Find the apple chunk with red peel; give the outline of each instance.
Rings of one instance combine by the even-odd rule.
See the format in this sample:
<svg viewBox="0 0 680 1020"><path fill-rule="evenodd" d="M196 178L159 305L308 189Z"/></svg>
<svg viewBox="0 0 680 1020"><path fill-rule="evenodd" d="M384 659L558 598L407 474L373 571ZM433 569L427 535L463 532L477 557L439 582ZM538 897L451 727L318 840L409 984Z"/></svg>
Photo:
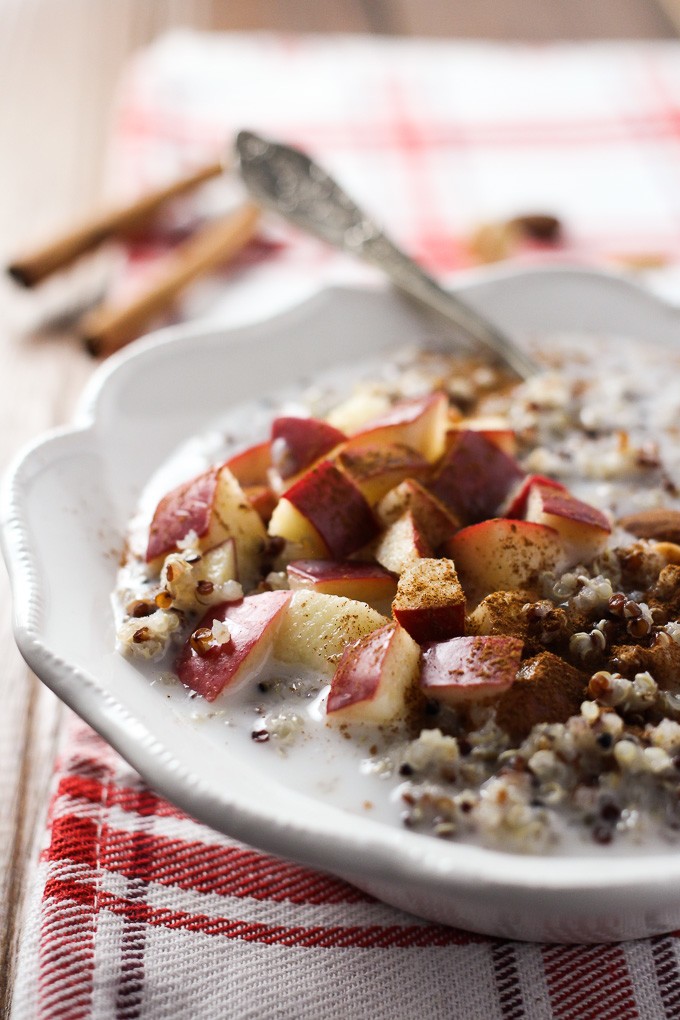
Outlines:
<svg viewBox="0 0 680 1020"><path fill-rule="evenodd" d="M334 448L346 440L345 434L321 419L287 416L274 419L271 430L271 446L273 466L283 480L291 478L310 466Z"/></svg>
<svg viewBox="0 0 680 1020"><path fill-rule="evenodd" d="M452 444L443 457L435 475L428 487L441 502L448 507L465 523L472 524L489 518L496 514L511 488L523 477L524 471L515 459L509 456L480 432L465 430L454 436Z"/></svg>
<svg viewBox="0 0 680 1020"><path fill-rule="evenodd" d="M418 526L431 545L436 548L460 528L462 522L417 480L409 478L388 492L380 501L376 509L376 513L380 522L384 525L391 524L410 509Z"/></svg>
<svg viewBox="0 0 680 1020"><path fill-rule="evenodd" d="M308 668L327 676L332 676L342 656L345 647L389 622L387 618L365 603L337 596L322 594L311 591L299 590L294 592L275 640L274 655L282 661Z"/></svg>
<svg viewBox="0 0 680 1020"><path fill-rule="evenodd" d="M261 560L266 541L266 532L260 516L250 504L237 480L225 465L208 471L171 491L161 501L155 511L150 528L146 557L147 562L159 569L164 556L177 550L191 533L196 534L198 549L206 551L232 538L235 544L239 580L247 587L252 586L259 577Z"/></svg>
<svg viewBox="0 0 680 1020"><path fill-rule="evenodd" d="M228 685L233 690L255 676L263 666L272 648L275 635L282 622L285 610L292 597L289 591L275 591L248 596L239 603L226 603L211 609L203 618L180 652L175 665L175 670L181 682L212 703Z"/></svg>
<svg viewBox="0 0 680 1020"><path fill-rule="evenodd" d="M192 531L201 539L208 533L216 497L219 469L214 468L184 483L165 495L156 508L150 527L146 555L146 562L152 562L169 553L177 550L178 544Z"/></svg>
<svg viewBox="0 0 680 1020"><path fill-rule="evenodd" d="M465 629L466 605L465 596L452 561L446 558L436 559L427 558L420 560L407 568L400 576L395 600L391 606L395 618L418 644L436 641L444 641L452 637L462 635Z"/></svg>
<svg viewBox="0 0 680 1020"><path fill-rule="evenodd" d="M323 461L308 471L283 494L272 516L269 527L270 535L278 536L303 550L303 556L343 559L370 542L378 532L377 522L365 498L353 482L330 461Z"/></svg>
<svg viewBox="0 0 680 1020"><path fill-rule="evenodd" d="M230 470L241 486L262 486L268 484L268 473L271 466L271 452L269 440L264 442L254 445L232 456L224 465Z"/></svg>
<svg viewBox="0 0 680 1020"><path fill-rule="evenodd" d="M450 426L447 435L447 441L454 439L456 433L465 430L471 430L480 433L504 452L510 456L514 456L517 451L517 440L515 432L507 423L505 419L498 417L476 417L474 418L464 418Z"/></svg>
<svg viewBox="0 0 680 1020"><path fill-rule="evenodd" d="M531 487L527 502L526 520L553 527L559 534L565 550L567 567L578 563L589 563L605 548L611 532L611 526L606 516L596 508L576 498L566 491L538 484Z"/></svg>
<svg viewBox="0 0 680 1020"><path fill-rule="evenodd" d="M558 569L564 566L564 556L561 538L555 529L537 523L500 518L493 518L460 530L445 545L447 555L453 560L466 595L477 602L490 592L522 588L530 589L535 585L541 572Z"/></svg>
<svg viewBox="0 0 680 1020"><path fill-rule="evenodd" d="M392 443L404 444L418 451L429 463L434 463L443 454L448 418L448 396L442 391L437 391L423 396L398 402L385 412L367 423L350 437L347 447Z"/></svg>
<svg viewBox="0 0 680 1020"><path fill-rule="evenodd" d="M258 514L266 527L270 520L278 501L278 497L270 487L266 485L247 485L242 488L249 503Z"/></svg>
<svg viewBox="0 0 680 1020"><path fill-rule="evenodd" d="M377 504L382 497L406 478L424 478L431 467L421 454L404 444L396 443L389 443L380 445L370 445L354 448L343 447L334 456L335 463L348 475L361 491L371 506Z"/></svg>
<svg viewBox="0 0 680 1020"><path fill-rule="evenodd" d="M407 713L408 703L416 688L419 670L420 648L404 629L391 622L346 648L333 677L327 703L327 718L336 723L361 723L377 725L403 720Z"/></svg>
<svg viewBox="0 0 680 1020"><path fill-rule="evenodd" d="M420 688L426 696L454 707L471 703L491 700L504 694L513 684L521 663L523 641L514 637L497 635L493 636L469 636L455 637L447 641L429 644L423 650L420 681Z"/></svg>
<svg viewBox="0 0 680 1020"><path fill-rule="evenodd" d="M271 454L270 443L267 441L262 443L252 446L230 458L224 465L230 470L241 486L250 504L258 513L264 524L268 523L278 498L272 489L269 480L269 474L271 467Z"/></svg>
<svg viewBox="0 0 680 1020"><path fill-rule="evenodd" d="M289 584L291 590L306 589L327 595L335 595L367 603L371 605L389 605L396 594L397 582L393 574L374 562L350 561L334 561L320 559L293 561L286 566Z"/></svg>
<svg viewBox="0 0 680 1020"><path fill-rule="evenodd" d="M522 519L526 516L528 498L531 488L535 485L539 485L564 492L568 491L563 484L546 476L531 474L522 479L509 493L498 514L509 518Z"/></svg>
<svg viewBox="0 0 680 1020"><path fill-rule="evenodd" d="M386 528L375 546L374 553L376 560L386 569L396 574L401 574L408 567L422 558L431 558L434 552L433 547L426 537L415 518L414 514L409 510Z"/></svg>

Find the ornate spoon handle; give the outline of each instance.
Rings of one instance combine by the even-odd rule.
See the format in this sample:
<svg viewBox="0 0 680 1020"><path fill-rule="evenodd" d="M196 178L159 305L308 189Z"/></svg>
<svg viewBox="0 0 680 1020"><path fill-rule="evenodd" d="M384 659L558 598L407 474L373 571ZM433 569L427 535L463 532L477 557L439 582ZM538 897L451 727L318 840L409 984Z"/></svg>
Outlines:
<svg viewBox="0 0 680 1020"><path fill-rule="evenodd" d="M398 287L445 316L466 336L485 348L523 379L537 373L537 365L514 342L462 301L441 287L436 281L390 240L373 220L367 216L325 171L300 150L267 140L251 132L241 131L235 139L241 174L249 191L257 202L274 210L307 232L382 269Z"/></svg>

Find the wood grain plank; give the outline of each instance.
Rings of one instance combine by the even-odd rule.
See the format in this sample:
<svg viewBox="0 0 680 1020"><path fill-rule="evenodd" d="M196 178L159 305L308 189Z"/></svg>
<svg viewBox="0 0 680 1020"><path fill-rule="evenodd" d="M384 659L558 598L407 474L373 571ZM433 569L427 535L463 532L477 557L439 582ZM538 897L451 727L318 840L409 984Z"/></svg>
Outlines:
<svg viewBox="0 0 680 1020"><path fill-rule="evenodd" d="M667 19L676 35L680 35L680 0L654 0L655 4L663 13Z"/></svg>
<svg viewBox="0 0 680 1020"><path fill-rule="evenodd" d="M554 3L542 0L476 0L473 4L463 0L449 0L448 4L437 0L394 0L390 5L391 29L395 34L530 41L600 39L668 38L678 34L667 14L655 0L600 0L590 3L579 0L560 0Z"/></svg>
<svg viewBox="0 0 680 1020"><path fill-rule="evenodd" d="M270 0L232 0L228 5L214 0L212 22L214 28L234 30L274 30L289 32L351 32L376 31L370 9L373 5L371 0L344 0L340 2L319 2L315 0L279 0L273 5Z"/></svg>

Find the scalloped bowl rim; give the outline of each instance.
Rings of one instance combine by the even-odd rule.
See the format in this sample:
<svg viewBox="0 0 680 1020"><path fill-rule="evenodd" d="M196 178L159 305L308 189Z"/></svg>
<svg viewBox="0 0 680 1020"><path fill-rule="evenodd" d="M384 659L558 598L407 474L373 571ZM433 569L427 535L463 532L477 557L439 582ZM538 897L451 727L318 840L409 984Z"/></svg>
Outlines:
<svg viewBox="0 0 680 1020"><path fill-rule="evenodd" d="M177 348L226 331L215 322L170 327L139 341L99 367L84 391L72 425L49 432L21 450L4 476L0 501L3 547L14 594L14 632L20 651L35 673L66 703L113 746L151 786L192 816L220 831L270 852L350 877L352 881L409 883L432 890L485 890L485 894L531 891L637 893L663 888L680 879L680 854L673 852L609 858L605 870L593 866L597 858L567 856L520 856L454 843L444 843L331 808L304 817L302 824L271 805L264 811L239 797L238 790L217 791L203 776L180 763L173 749L136 719L133 706L123 704L77 663L63 660L45 640L44 602L39 582L40 573L27 526L26 486L28 477L40 467L39 460L52 452L80 456L92 440L102 395L114 389L132 362L142 371ZM584 280L615 295L629 295L679 333L675 310L615 274L551 267L543 269L496 271L470 274L457 291L473 303L488 301L495 288L524 289L564 281L578 288ZM364 288L328 288L309 297L301 310L313 314L332 296ZM246 335L289 314L285 311L227 330ZM291 794L288 810L304 795Z"/></svg>

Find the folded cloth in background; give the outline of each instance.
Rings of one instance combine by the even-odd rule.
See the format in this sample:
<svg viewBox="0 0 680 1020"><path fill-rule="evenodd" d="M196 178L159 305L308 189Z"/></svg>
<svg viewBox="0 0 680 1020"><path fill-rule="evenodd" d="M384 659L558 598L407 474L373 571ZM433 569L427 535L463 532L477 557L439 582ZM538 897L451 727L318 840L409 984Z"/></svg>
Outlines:
<svg viewBox="0 0 680 1020"><path fill-rule="evenodd" d="M15 1003L15 1017L125 1017L398 1018L425 1012L432 1018L591 1018L676 1017L680 1008L679 939L672 935L616 946L552 947L506 942L429 924L381 905L340 881L257 853L205 828L160 799L88 728L74 720L67 729L22 939ZM680 46L674 43L535 47L323 37L229 36L176 33L137 56L122 85L110 158L110 179L120 193L138 191L213 156L243 126L301 145L312 151L405 247L441 274L469 265L465 240L477 223L536 210L553 213L564 222L569 255L593 262L619 255L659 252L673 266L680 258L680 116ZM369 271L280 225L252 260L184 304L185 313L241 299L244 308L270 287L361 278Z"/></svg>

